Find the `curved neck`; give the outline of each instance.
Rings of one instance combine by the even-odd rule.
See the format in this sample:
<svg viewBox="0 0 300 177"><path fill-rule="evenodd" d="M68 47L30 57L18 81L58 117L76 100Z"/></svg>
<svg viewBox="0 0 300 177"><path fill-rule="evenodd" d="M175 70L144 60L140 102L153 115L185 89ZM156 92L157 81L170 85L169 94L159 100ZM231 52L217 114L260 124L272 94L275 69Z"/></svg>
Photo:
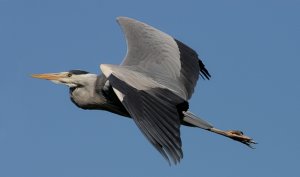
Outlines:
<svg viewBox="0 0 300 177"><path fill-rule="evenodd" d="M106 100L104 96L103 96L101 92L96 91L96 84L98 79L97 75L94 75L90 74L89 77L85 78L80 86L76 87L71 87L70 90L70 97L72 102L79 107L83 109L97 109L102 104L106 102Z"/></svg>
<svg viewBox="0 0 300 177"><path fill-rule="evenodd" d="M70 88L70 96L71 100L74 104L80 108L85 109L100 110L104 110L121 115L126 117L130 117L129 113L127 111L117 97L114 92L112 88L107 81L106 77L104 75L100 75L93 78L88 78L90 79L86 80L84 85L80 87L76 87Z"/></svg>

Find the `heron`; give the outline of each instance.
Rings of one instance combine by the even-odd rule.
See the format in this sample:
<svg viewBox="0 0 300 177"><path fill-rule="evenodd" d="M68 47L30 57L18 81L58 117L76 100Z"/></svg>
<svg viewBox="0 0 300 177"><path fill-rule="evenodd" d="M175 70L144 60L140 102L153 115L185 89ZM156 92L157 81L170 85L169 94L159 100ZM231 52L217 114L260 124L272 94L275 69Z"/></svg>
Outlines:
<svg viewBox="0 0 300 177"><path fill-rule="evenodd" d="M100 67L102 74L95 74L81 70L71 70L66 72L37 74L32 75L33 78L43 79L53 81L54 83L67 85L69 88L70 100L78 107L87 110L105 110L132 119L142 133L155 148L169 163L178 164L183 157L182 144L180 133L180 126L197 127L227 137L251 147L256 143L253 139L243 134L243 132L238 130L222 130L215 127L207 121L189 111L189 101L199 78L209 80L211 76L204 64L193 49L180 41L163 32L158 29L138 20L127 17L117 17L117 21L121 28L125 36L127 44L127 54L120 65L105 64L101 64Z"/></svg>

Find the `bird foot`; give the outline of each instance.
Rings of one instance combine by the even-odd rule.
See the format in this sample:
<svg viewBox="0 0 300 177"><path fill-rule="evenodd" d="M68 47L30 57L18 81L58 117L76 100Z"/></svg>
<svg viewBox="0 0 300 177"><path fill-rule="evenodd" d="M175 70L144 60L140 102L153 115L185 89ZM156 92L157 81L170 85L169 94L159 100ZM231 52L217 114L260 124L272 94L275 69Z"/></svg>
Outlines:
<svg viewBox="0 0 300 177"><path fill-rule="evenodd" d="M257 144L253 139L249 137L244 135L242 131L236 130L227 130L229 131L225 131L225 136L226 136L234 140L242 143L253 149L254 149L253 145L256 144Z"/></svg>

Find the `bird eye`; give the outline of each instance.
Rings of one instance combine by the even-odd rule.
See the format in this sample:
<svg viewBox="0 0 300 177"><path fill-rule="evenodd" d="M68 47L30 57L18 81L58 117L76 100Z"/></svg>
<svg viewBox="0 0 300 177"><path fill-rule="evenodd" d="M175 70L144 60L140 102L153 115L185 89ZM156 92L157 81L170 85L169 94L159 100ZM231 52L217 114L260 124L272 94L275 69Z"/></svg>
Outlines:
<svg viewBox="0 0 300 177"><path fill-rule="evenodd" d="M68 73L67 76L70 77L73 75L70 73Z"/></svg>

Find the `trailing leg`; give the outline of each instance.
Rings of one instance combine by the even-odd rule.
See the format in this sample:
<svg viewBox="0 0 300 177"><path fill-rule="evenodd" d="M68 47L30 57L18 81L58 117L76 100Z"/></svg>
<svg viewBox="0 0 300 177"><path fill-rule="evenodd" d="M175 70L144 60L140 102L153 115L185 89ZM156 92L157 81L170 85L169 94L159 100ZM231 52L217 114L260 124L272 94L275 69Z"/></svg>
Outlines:
<svg viewBox="0 0 300 177"><path fill-rule="evenodd" d="M183 119L184 124L193 126L201 128L214 133L219 134L232 139L236 141L240 142L246 145L251 148L253 148L252 144L257 144L253 139L249 137L244 135L242 131L236 130L230 130L226 131L215 128L215 127L206 121L196 116L192 113L188 111L184 111L182 112L184 116Z"/></svg>

